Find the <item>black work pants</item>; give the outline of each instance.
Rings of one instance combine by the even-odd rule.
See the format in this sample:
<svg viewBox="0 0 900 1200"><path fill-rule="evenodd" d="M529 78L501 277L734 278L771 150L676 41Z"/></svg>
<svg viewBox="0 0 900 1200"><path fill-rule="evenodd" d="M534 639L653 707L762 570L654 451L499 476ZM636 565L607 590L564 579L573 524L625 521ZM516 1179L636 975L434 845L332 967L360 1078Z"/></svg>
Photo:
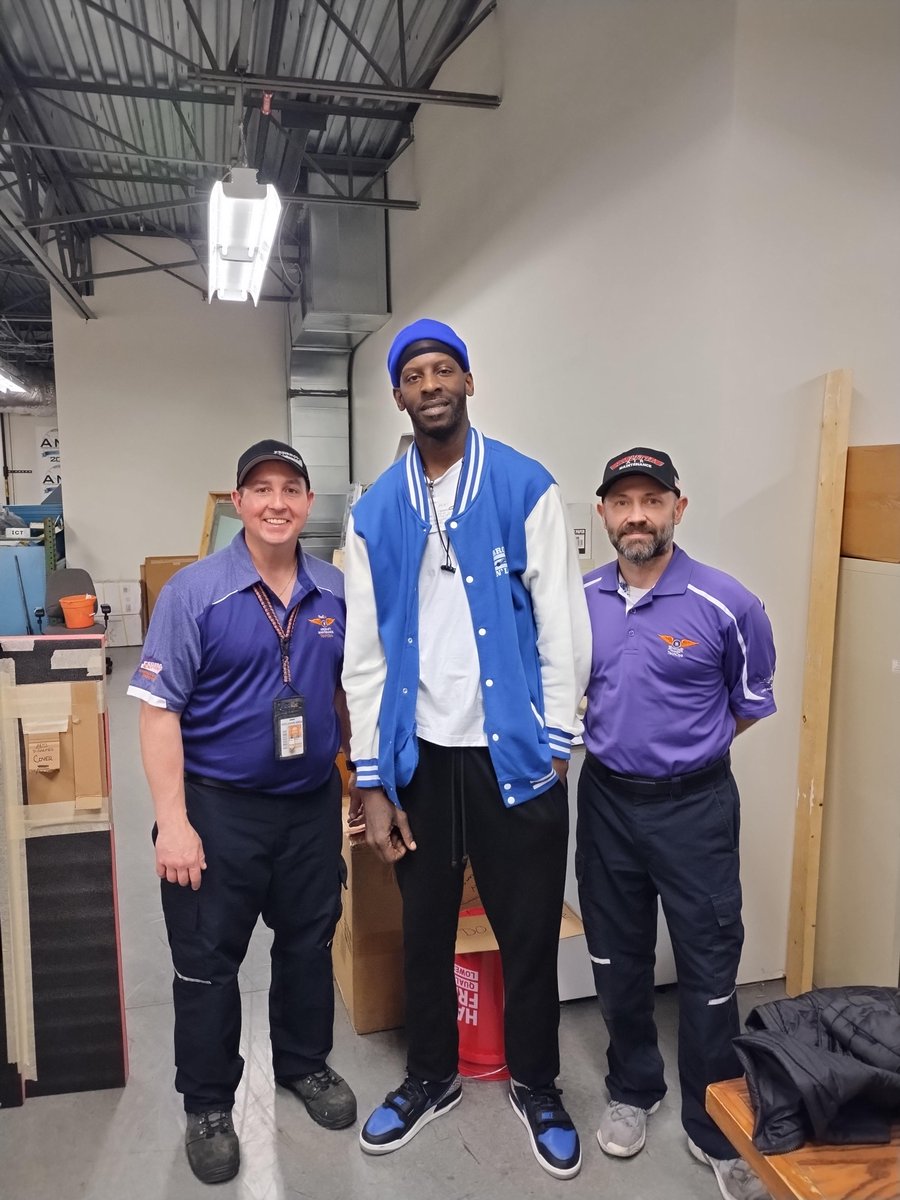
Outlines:
<svg viewBox="0 0 900 1200"><path fill-rule="evenodd" d="M330 946L340 911L341 840L341 786L336 769L326 784L311 792L282 797L244 794L186 780L187 817L203 842L207 865L198 891L161 880L162 902L175 973L174 982L176 1086L189 1113L231 1108L244 1065L239 1052L242 1010L237 976L259 915L273 931L269 1001L269 1025L275 1078L290 1080L322 1068L332 1046L334 1003Z"/></svg>
<svg viewBox="0 0 900 1200"><path fill-rule="evenodd" d="M557 954L564 894L569 807L562 783L516 807L505 807L487 748L445 748L419 740L419 764L410 785L398 792L418 847L397 863L396 873L402 896L409 1073L424 1080L446 1079L458 1069L457 995L454 974L455 943L466 853L470 859L484 909L499 943L505 987L505 1041L508 1067L514 1079L533 1088L551 1083L559 1073Z"/></svg>
<svg viewBox="0 0 900 1200"><path fill-rule="evenodd" d="M735 986L743 939L739 869L739 795L727 763L696 787L688 782L672 790L637 792L615 777L589 753L579 780L576 865L582 914L601 1009L609 1035L607 1088L611 1099L649 1109L666 1091L653 1014L658 895L669 927L677 971L679 1008L678 1059L684 1129L700 1149L717 1158L735 1158L735 1151L704 1110L707 1084L742 1074L731 1040L740 1032Z"/></svg>

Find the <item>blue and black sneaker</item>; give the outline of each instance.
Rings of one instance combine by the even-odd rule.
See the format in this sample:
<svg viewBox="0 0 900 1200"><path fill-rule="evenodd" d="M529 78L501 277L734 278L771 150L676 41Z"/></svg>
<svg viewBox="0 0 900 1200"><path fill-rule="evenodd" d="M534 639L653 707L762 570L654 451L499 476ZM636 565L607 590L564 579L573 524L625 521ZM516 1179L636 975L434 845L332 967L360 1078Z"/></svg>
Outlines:
<svg viewBox="0 0 900 1200"><path fill-rule="evenodd" d="M461 1080L458 1074L444 1081L430 1082L422 1081L408 1075L400 1087L387 1095L384 1102L371 1113L360 1134L360 1146L365 1153L376 1155L388 1154L407 1144L419 1130L432 1120L452 1110L462 1098Z"/></svg>
<svg viewBox="0 0 900 1200"><path fill-rule="evenodd" d="M561 1102L561 1090L553 1086L532 1089L511 1080L509 1090L510 1104L527 1128L533 1153L541 1166L557 1179L568 1179L577 1175L581 1167L581 1152L579 1138L572 1121Z"/></svg>

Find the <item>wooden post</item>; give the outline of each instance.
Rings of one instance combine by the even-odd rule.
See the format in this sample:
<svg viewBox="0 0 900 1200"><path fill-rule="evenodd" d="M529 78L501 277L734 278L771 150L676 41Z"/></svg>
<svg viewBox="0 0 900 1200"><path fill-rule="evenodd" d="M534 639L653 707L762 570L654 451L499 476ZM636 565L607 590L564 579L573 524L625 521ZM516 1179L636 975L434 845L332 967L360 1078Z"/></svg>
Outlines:
<svg viewBox="0 0 900 1200"><path fill-rule="evenodd" d="M792 996L811 988L814 951L831 682L849 421L852 392L852 371L840 370L827 374L824 395L817 496L808 613L800 739L792 879L789 917L786 990Z"/></svg>

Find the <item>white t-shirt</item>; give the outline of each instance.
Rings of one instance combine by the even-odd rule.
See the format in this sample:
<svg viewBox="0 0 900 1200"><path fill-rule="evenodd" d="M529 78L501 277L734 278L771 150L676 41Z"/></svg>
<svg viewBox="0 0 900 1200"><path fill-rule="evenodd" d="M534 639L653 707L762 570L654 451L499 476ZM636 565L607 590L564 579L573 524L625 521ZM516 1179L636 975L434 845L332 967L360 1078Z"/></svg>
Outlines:
<svg viewBox="0 0 900 1200"><path fill-rule="evenodd" d="M462 464L462 460L433 482L428 499L432 514L431 527L421 565L419 579L419 685L416 710L417 734L428 741L441 746L486 746L480 678L480 668L464 582L455 556L450 548L450 560L456 570L452 573L440 569L447 557L433 516L436 509L444 539L448 543L444 527L454 507Z"/></svg>

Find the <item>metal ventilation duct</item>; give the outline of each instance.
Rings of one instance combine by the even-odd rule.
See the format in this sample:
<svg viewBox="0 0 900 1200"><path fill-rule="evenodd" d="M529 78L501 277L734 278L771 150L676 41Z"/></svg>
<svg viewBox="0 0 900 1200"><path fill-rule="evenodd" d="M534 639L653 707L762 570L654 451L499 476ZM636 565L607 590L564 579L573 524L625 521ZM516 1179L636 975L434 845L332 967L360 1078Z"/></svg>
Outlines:
<svg viewBox="0 0 900 1200"><path fill-rule="evenodd" d="M340 543L348 491L351 481L349 390L352 351L366 336L382 327L389 318L386 255L387 217L382 210L335 205L328 207L310 206L306 227L305 268L299 296L290 306L291 349L290 368L290 402L291 440L307 461L316 501L302 541L310 552L327 559ZM326 191L326 181L316 178L315 183Z"/></svg>

